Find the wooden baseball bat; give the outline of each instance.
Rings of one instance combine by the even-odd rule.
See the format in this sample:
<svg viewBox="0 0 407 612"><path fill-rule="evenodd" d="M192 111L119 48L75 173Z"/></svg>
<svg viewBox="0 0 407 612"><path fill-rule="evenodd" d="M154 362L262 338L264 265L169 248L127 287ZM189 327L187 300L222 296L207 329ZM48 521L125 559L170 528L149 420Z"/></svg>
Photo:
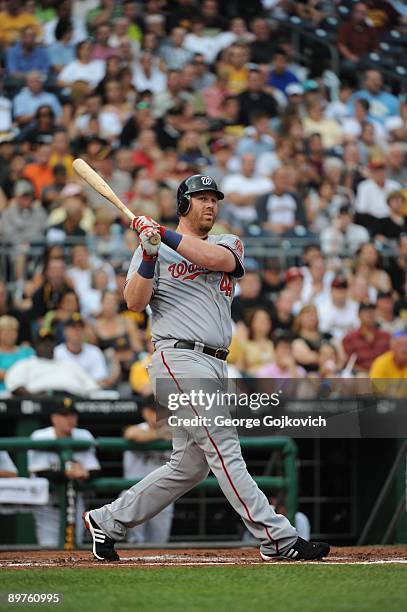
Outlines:
<svg viewBox="0 0 407 612"><path fill-rule="evenodd" d="M73 167L76 173L93 188L115 206L132 222L136 217L129 209L119 198L103 178L81 158L76 158L73 163ZM149 239L150 244L155 245L160 242L160 237L158 233Z"/></svg>

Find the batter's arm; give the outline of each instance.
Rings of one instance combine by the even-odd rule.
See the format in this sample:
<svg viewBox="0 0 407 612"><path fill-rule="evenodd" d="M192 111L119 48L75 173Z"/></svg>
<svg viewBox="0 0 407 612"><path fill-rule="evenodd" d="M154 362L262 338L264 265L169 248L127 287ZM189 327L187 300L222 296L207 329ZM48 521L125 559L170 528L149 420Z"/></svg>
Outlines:
<svg viewBox="0 0 407 612"><path fill-rule="evenodd" d="M133 276L127 281L124 291L124 296L129 310L139 312L143 311L149 303L153 292L153 288L154 278L146 278L142 276L136 271Z"/></svg>

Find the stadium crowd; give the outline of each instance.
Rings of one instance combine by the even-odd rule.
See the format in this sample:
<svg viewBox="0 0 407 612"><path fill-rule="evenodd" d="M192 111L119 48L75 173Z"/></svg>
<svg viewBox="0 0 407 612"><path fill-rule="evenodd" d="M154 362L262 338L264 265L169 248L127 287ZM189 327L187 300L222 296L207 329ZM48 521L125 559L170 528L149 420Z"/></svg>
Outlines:
<svg viewBox="0 0 407 612"><path fill-rule="evenodd" d="M75 176L72 165L75 156L83 157L100 173L135 214L148 214L168 227L177 225L175 194L179 182L192 173L211 174L225 195L214 231L239 234L248 245L282 245L278 255L246 258L246 271L232 306L234 331L229 360L231 374L270 377L339 376L407 377L407 98L399 81L383 79L382 71L365 60L390 31L405 35L407 14L402 2L370 0L364 2L292 1L148 0L144 2L104 0L14 1L0 2L1 87L0 92L0 332L0 391L4 394L39 394L56 390L84 396L103 390L151 395L146 369L152 350L148 313L129 312L123 298L124 281L137 238L117 211ZM335 16L341 69L339 75L332 70L326 53L315 43L304 58L296 53L282 21L294 16L318 28ZM287 263L287 245L305 244L301 257ZM342 19L340 5L348 10L346 19Z"/></svg>

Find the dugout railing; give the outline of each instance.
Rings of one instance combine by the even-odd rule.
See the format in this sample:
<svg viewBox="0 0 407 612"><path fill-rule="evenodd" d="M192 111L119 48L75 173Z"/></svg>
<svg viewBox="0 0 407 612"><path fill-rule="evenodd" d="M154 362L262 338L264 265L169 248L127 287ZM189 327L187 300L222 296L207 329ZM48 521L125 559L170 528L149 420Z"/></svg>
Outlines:
<svg viewBox="0 0 407 612"><path fill-rule="evenodd" d="M161 451L171 449L171 443L163 439L148 443L135 443L126 441L121 438L111 437L100 437L94 441L76 440L69 438L54 440L35 440L25 437L16 437L12 438L0 438L0 450L13 451L27 451L31 449L54 451L59 454L62 470L65 463L72 459L74 450L84 450L93 446L98 449L110 452L132 450L142 451L153 450ZM283 437L240 437L242 449L254 448L281 452L282 456L283 476L275 476L253 475L255 481L264 491L277 490L284 490L288 518L293 521L297 506L298 489L297 476L297 446L291 438ZM112 499L119 492L136 484L138 480L115 477L96 477L83 484L85 490L96 492L112 493ZM60 526L59 549L68 549L74 546L74 538L68 539L69 527L67 523L67 493L68 481L55 485L58 494L60 513ZM215 490L220 488L215 477L210 476L196 486L193 490Z"/></svg>

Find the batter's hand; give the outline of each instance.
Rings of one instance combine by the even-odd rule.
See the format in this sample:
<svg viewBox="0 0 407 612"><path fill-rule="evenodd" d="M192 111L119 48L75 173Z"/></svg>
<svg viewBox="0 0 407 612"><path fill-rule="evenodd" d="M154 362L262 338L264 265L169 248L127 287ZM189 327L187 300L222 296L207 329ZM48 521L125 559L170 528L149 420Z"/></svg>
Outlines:
<svg viewBox="0 0 407 612"><path fill-rule="evenodd" d="M130 225L131 229L135 231L140 235L144 230L149 229L153 229L161 235L162 231L160 224L148 216L140 216L134 218Z"/></svg>
<svg viewBox="0 0 407 612"><path fill-rule="evenodd" d="M160 241L156 244L150 244L151 237L157 235L157 229L151 227L145 226L139 234L139 239L143 252L143 257L148 259L151 258L156 258L158 255L160 245Z"/></svg>

